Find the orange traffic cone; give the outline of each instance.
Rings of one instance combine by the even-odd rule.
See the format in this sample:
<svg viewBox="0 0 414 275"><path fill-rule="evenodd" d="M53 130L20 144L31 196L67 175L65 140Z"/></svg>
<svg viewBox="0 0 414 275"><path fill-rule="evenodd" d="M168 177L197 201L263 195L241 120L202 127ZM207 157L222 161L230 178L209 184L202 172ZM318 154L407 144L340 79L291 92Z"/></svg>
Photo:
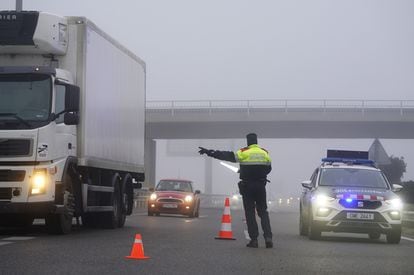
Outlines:
<svg viewBox="0 0 414 275"><path fill-rule="evenodd" d="M142 241L141 236L141 234L136 234L133 246L131 251L131 255L130 256L126 256L126 258L131 259L148 259L151 257L144 256L144 250Z"/></svg>
<svg viewBox="0 0 414 275"><path fill-rule="evenodd" d="M231 226L231 221L230 206L230 202L229 198L226 198L225 201L225 206L222 218L221 228L219 232L219 236L215 237L215 239L228 240L235 240L237 239L233 238Z"/></svg>

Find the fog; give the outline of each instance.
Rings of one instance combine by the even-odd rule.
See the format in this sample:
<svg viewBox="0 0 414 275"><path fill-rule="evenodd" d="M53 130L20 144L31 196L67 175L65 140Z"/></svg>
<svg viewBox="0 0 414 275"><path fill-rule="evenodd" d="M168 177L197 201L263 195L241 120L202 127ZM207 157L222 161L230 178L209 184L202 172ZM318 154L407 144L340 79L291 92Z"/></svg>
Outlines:
<svg viewBox="0 0 414 275"><path fill-rule="evenodd" d="M272 171L268 177L271 182L267 186L270 195L274 197L298 196L302 189L300 183L304 180L309 179L315 168L319 165L322 158L326 156L326 149L336 149L368 151L374 139L287 139L259 139L259 144L268 150L272 158ZM171 141L157 140L157 170L156 177L157 181L164 178L177 178L193 180L197 189L204 191L205 187L205 162L209 157L197 155L197 144L210 149L233 151L246 145L245 138L235 140L177 140ZM384 139L380 141L389 156L393 155L399 157L404 156L407 166L407 171L404 175L404 180L414 180L414 156L413 152L414 140L390 140ZM231 194L237 191L238 174L221 165L219 160L213 159L213 188L212 192L216 194ZM231 163L234 167L239 165Z"/></svg>
<svg viewBox="0 0 414 275"><path fill-rule="evenodd" d="M383 99L406 100L413 99L414 81L414 0L312 0L265 0L261 1L243 0L211 0L207 1L185 0L135 0L113 1L91 0L25 0L22 7L27 10L39 10L64 15L86 16L101 28L143 59L147 65L147 100L296 99ZM328 148L367 150L373 140L340 140L262 139L259 143L270 151L273 159L273 170L270 175L272 192L289 193L300 192L299 183L310 176ZM192 142L187 143L188 151L194 151L194 155L178 156L171 157L166 154L166 141L160 139L157 143L157 179L175 177L189 178L195 181L199 189L204 190L204 158L198 156ZM414 179L414 140L381 140L389 155L404 156L408 165L404 180ZM232 193L236 188L237 176L214 160L213 171L214 193ZM15 0L1 0L0 9L10 10L15 8ZM217 141L203 141L206 147L217 148ZM239 147L244 146L243 137L233 143Z"/></svg>

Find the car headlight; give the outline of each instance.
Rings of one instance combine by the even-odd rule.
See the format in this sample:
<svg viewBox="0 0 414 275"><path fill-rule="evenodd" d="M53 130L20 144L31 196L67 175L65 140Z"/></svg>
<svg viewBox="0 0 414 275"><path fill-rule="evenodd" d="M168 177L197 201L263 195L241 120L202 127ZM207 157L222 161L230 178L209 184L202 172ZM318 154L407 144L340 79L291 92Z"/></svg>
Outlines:
<svg viewBox="0 0 414 275"><path fill-rule="evenodd" d="M320 194L315 197L314 198L315 203L320 206L324 206L328 204L328 203L333 201L336 199L323 194Z"/></svg>
<svg viewBox="0 0 414 275"><path fill-rule="evenodd" d="M150 196L150 200L152 200L152 201L157 199L157 197L156 193L152 193Z"/></svg>
<svg viewBox="0 0 414 275"><path fill-rule="evenodd" d="M236 194L232 196L233 201L234 200L238 200L239 199L238 194L237 196Z"/></svg>
<svg viewBox="0 0 414 275"><path fill-rule="evenodd" d="M193 198L193 196L189 195L188 194L185 198L185 201L188 203L192 202Z"/></svg>
<svg viewBox="0 0 414 275"><path fill-rule="evenodd" d="M403 207L403 203L401 199L397 198L393 199L384 201L386 202L386 204L390 205L393 209L397 210L401 210Z"/></svg>
<svg viewBox="0 0 414 275"><path fill-rule="evenodd" d="M35 169L33 174L31 178L31 190L30 194L32 195L36 195L45 193L46 187L48 180L46 169Z"/></svg>

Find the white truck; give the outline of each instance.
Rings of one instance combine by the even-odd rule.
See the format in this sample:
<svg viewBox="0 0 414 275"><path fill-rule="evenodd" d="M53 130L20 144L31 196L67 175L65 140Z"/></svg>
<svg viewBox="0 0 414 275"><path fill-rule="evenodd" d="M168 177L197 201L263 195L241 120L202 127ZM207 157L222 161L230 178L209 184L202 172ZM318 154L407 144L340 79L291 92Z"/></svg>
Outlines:
<svg viewBox="0 0 414 275"><path fill-rule="evenodd" d="M133 211L133 188L140 188L144 179L145 84L146 70L144 62L102 31L85 17L62 17L47 13L32 11L0 11L0 226L30 226L35 218L44 218L49 232L62 234L70 232L74 216L81 219L84 226L111 228L123 227L126 216Z"/></svg>

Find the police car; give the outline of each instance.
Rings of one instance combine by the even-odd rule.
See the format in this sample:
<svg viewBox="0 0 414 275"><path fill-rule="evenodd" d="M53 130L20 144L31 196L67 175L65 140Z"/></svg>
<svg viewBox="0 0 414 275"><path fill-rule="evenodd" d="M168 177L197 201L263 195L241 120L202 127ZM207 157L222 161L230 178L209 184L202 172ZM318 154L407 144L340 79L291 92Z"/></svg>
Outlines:
<svg viewBox="0 0 414 275"><path fill-rule="evenodd" d="M370 239L379 239L381 234L385 234L388 243L399 243L401 238L401 221L403 204L400 198L394 193L401 190L402 186L396 184L392 186L381 171L375 167L375 163L368 159L368 152L328 150L327 158L322 159L322 163L314 172L309 180L301 182L304 188L300 201L300 235L307 236L311 239L319 239L322 232L336 232L367 233Z"/></svg>

